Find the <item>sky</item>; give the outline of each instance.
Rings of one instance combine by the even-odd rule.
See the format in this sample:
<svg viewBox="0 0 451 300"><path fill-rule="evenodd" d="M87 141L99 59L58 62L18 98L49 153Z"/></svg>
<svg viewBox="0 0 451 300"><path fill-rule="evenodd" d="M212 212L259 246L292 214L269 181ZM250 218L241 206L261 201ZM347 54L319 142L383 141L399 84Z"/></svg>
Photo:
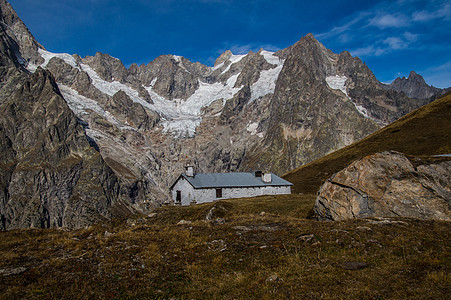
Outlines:
<svg viewBox="0 0 451 300"><path fill-rule="evenodd" d="M390 83L397 77L408 76L412 70L422 75L428 84L442 88L451 86L451 0L352 1L292 0L142 0L8 0L35 37L48 51L78 54L83 57L98 52L106 53L121 60L127 68L131 63L146 64L161 55L170 54L183 56L194 62L198 61L212 67L215 59L226 50L230 50L235 54L242 54L262 48L269 51L276 51L292 45L308 33L312 33L326 47L337 53L347 51L363 60L381 82Z"/></svg>

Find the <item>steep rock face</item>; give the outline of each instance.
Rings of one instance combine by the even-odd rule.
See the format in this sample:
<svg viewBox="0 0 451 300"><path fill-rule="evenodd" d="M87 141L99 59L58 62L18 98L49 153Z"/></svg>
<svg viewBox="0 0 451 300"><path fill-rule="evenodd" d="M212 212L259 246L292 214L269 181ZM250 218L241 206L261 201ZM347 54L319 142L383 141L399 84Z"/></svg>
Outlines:
<svg viewBox="0 0 451 300"><path fill-rule="evenodd" d="M282 173L360 139L379 128L375 120L365 117L355 108L355 104L343 92L329 87L326 83L326 77L339 75L341 71L336 64L338 57L315 40L312 35L307 35L285 53L286 60L276 83L276 88L271 103L270 114L268 122L268 130L265 140L266 147L253 157L248 155L249 164L261 167L270 166L276 172Z"/></svg>
<svg viewBox="0 0 451 300"><path fill-rule="evenodd" d="M15 47L9 48L13 51L16 58L20 63L27 65L29 64L36 65L43 62L43 59L39 56L37 51L39 48L44 49L35 39L11 6L6 0L0 0L0 21L2 34L8 35L11 39L15 41Z"/></svg>
<svg viewBox="0 0 451 300"><path fill-rule="evenodd" d="M1 189L0 212L2 221L1 230L28 227L82 227L98 220L112 217L111 206L120 205L120 186L117 178L109 167L105 165L100 155L89 143L83 129L63 99L53 78L47 71L39 69L32 75L21 74L10 79L11 83L1 90L0 120L1 170Z"/></svg>
<svg viewBox="0 0 451 300"><path fill-rule="evenodd" d="M442 89L436 88L427 84L422 76L413 71L411 71L408 77L396 78L390 85L384 84L380 85L385 89L390 90L394 90L400 92L404 92L408 97L416 99L428 99L435 98L444 94L444 93L450 89Z"/></svg>
<svg viewBox="0 0 451 300"><path fill-rule="evenodd" d="M406 217L451 220L451 161L442 162L437 164L429 164L421 165L415 168L405 156L397 152L384 152L371 155L354 162L343 170L335 174L325 182L319 190L314 210L320 220L339 220L370 217Z"/></svg>
<svg viewBox="0 0 451 300"><path fill-rule="evenodd" d="M348 52L344 52L339 55L338 63L340 72L351 79L346 82L346 86L349 92L349 96L361 111L381 124L386 125L391 123L413 110L429 102L427 101L407 98L404 94L389 90L385 90L380 87L380 83L366 65L358 58L353 58Z"/></svg>
<svg viewBox="0 0 451 300"><path fill-rule="evenodd" d="M102 53L98 52L93 56L88 56L82 59L82 63L86 64L92 67L99 77L106 81L111 82L115 80L121 82L125 82L127 75L127 70L124 66L120 60L112 57L107 54Z"/></svg>
<svg viewBox="0 0 451 300"><path fill-rule="evenodd" d="M245 165L262 167L270 165L275 172L282 173L318 158L361 139L379 128L392 122L413 110L427 103L429 101L411 99L401 93L381 88L380 83L366 65L358 58L354 58L347 52L336 54L326 48L309 33L294 45L276 53L281 58L286 59L281 72L278 77L271 105L267 131L264 142L265 146L255 152L246 154Z"/></svg>

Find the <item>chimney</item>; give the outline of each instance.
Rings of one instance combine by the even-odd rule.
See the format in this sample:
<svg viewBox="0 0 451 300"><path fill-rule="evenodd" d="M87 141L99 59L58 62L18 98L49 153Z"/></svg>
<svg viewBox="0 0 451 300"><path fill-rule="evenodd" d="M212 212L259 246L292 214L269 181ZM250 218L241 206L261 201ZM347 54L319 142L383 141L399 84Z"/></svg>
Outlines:
<svg viewBox="0 0 451 300"><path fill-rule="evenodd" d="M194 167L192 166L186 166L185 168L186 170L185 175L189 177L194 177Z"/></svg>
<svg viewBox="0 0 451 300"><path fill-rule="evenodd" d="M271 173L272 172L267 171L263 172L262 177L263 182L266 183L270 183L272 182L272 178Z"/></svg>

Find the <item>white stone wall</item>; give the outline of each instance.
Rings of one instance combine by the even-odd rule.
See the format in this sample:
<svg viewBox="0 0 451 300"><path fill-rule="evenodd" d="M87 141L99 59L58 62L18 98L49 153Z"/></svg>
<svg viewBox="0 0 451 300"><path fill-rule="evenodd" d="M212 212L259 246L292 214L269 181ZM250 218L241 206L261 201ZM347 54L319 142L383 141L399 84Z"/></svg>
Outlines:
<svg viewBox="0 0 451 300"><path fill-rule="evenodd" d="M176 198L176 191L180 189L182 198L181 205L189 205L193 202L198 203L196 204L210 202L221 199L237 198L252 197L264 195L291 194L291 186L271 186L247 188L222 188L222 198L216 198L216 188L206 189L194 189L185 179L180 179L174 187L172 193L174 202Z"/></svg>
<svg viewBox="0 0 451 300"><path fill-rule="evenodd" d="M181 191L181 205L190 205L193 200L194 200L195 196L195 191L196 191L189 182L182 177L181 177L174 186L172 190L172 198L174 202L174 204L179 204L177 203L176 202L176 195L178 190Z"/></svg>

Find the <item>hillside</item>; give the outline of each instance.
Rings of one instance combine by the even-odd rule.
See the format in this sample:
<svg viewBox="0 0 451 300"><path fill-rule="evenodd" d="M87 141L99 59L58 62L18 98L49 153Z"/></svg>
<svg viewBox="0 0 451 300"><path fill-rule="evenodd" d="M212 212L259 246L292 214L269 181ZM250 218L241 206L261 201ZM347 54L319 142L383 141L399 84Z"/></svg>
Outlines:
<svg viewBox="0 0 451 300"><path fill-rule="evenodd" d="M255 198L228 200L187 207L165 207L146 217L103 223L75 231L32 229L0 232L0 275L0 299L36 298L57 299L253 299L395 299L416 298L445 299L450 297L449 222L408 219L372 219L335 222L321 222L304 219L312 205L310 197L299 195L287 195L278 197L268 196Z"/></svg>
<svg viewBox="0 0 451 300"><path fill-rule="evenodd" d="M451 93L448 93L439 99L414 111L356 143L341 149L285 174L283 178L295 184L292 193L303 193L307 194L316 193L322 183L333 174L344 168L353 161L368 155L378 152L393 150L401 152L409 156L414 156L418 159L427 160L449 160L446 157L440 158L429 157L432 155L451 154Z"/></svg>

